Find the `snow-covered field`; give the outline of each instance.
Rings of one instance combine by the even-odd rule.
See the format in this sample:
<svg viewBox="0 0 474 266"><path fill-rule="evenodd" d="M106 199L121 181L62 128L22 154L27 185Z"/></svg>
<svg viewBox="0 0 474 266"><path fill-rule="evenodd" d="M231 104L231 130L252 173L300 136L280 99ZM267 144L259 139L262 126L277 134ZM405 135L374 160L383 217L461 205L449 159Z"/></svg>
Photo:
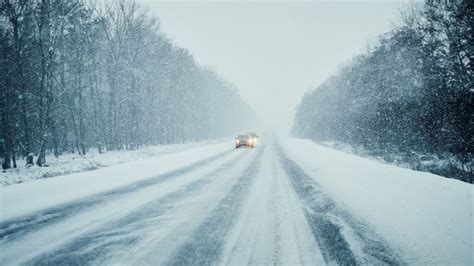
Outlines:
<svg viewBox="0 0 474 266"><path fill-rule="evenodd" d="M99 169L7 186L0 188L0 264L144 264L203 265L216 264L239 265L362 264L473 265L473 185L458 181L387 165L317 145L310 141L291 139L276 139L263 137L255 149L235 149L227 143L205 145L180 152Z"/></svg>
<svg viewBox="0 0 474 266"><path fill-rule="evenodd" d="M178 144L162 145L145 147L135 150L109 151L100 155L95 149L90 151L85 155L71 154L71 153L62 155L56 158L50 154L47 158L48 167L39 167L35 165L27 168L24 160L17 161L18 168L0 172L0 185L4 186L17 183L21 183L41 178L47 178L62 175L92 170L108 166L130 162L151 157L163 155L178 152L205 145L222 142L224 140L207 140L209 141L196 142L184 144Z"/></svg>

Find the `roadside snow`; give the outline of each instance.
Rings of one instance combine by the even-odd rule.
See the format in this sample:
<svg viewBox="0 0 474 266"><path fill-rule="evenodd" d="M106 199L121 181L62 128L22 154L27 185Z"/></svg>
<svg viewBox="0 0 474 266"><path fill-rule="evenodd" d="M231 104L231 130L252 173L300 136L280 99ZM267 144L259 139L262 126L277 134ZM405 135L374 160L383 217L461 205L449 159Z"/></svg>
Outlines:
<svg viewBox="0 0 474 266"><path fill-rule="evenodd" d="M208 145L170 154L112 166L90 171L59 176L54 178L40 179L29 182L4 187L0 187L0 222L7 220L53 206L69 202L73 200L116 188L125 186L134 182L159 175L200 161L211 157L228 150L233 149L232 145L225 143Z"/></svg>
<svg viewBox="0 0 474 266"><path fill-rule="evenodd" d="M223 140L210 140L206 141L183 144L158 145L156 146L145 147L135 150L109 151L100 155L96 150L92 150L84 156L75 154L65 154L56 158L53 156L47 156L48 167L39 167L35 165L27 168L23 159L18 161L18 168L14 169L9 169L4 172L0 172L0 185L5 186L18 183L22 183L41 178L46 178L73 173L88 171L108 166L120 164L147 158L165 155L211 144L223 142Z"/></svg>
<svg viewBox="0 0 474 266"><path fill-rule="evenodd" d="M449 265L470 265L474 263L473 252L474 248L473 243L474 232L473 217L473 199L474 189L473 185L456 180L444 178L440 176L382 164L374 160L363 158L316 144L310 140L284 139L283 143L290 157L303 167L336 201L373 226L377 232L402 252L406 260L410 264L430 265L434 264Z"/></svg>

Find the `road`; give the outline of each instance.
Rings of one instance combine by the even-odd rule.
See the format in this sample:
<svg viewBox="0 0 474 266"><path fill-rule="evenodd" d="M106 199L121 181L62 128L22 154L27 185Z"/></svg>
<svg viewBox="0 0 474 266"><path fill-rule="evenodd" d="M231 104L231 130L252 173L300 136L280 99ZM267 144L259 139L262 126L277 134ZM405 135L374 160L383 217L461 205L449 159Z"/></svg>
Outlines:
<svg viewBox="0 0 474 266"><path fill-rule="evenodd" d="M168 265L242 265L246 264L265 265L337 264L342 265L373 264L407 264L400 251L375 232L374 228L328 194L319 183L317 174L307 172L288 154L278 141L272 140L260 144L254 149L226 149L213 155L152 177L134 181L129 184L82 197L2 221L0 227L1 265L27 264L46 265L120 264L135 265L139 264Z"/></svg>

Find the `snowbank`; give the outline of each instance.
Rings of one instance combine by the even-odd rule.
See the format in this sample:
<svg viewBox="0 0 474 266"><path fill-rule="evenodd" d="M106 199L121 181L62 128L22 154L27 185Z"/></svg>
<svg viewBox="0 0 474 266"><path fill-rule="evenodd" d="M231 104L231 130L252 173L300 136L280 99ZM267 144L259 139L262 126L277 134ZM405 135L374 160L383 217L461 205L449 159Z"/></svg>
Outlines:
<svg viewBox="0 0 474 266"><path fill-rule="evenodd" d="M211 140L207 141L182 144L178 144L162 145L146 147L135 150L111 151L101 154L99 154L96 150L92 150L84 156L75 154L65 154L57 158L48 155L47 159L48 167L39 167L35 165L27 168L23 159L18 161L18 168L14 169L9 169L5 172L0 172L0 185L5 186L13 184L26 182L41 178L47 178L62 175L92 170L108 166L125 163L141 159L163 155L182 151L206 145L219 143L224 140Z"/></svg>
<svg viewBox="0 0 474 266"><path fill-rule="evenodd" d="M375 230L403 253L408 263L413 264L472 265L474 261L473 256L473 236L474 232L473 217L473 185L466 183L423 172L419 172L390 165L385 165L373 160L360 157L318 145L309 140L288 139L282 142L290 156L341 204L374 227Z"/></svg>

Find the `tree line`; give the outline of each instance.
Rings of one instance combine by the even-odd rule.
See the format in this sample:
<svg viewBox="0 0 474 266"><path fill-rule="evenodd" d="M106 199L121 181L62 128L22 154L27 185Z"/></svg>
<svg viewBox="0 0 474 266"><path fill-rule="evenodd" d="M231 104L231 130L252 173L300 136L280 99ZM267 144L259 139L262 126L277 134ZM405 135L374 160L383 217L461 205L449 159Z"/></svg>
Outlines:
<svg viewBox="0 0 474 266"><path fill-rule="evenodd" d="M379 38L378 43L343 66L339 71L316 88L306 94L297 108L293 129L295 135L321 141L335 141L361 146L368 150L404 154L416 153L425 154L449 154L455 156L460 162L451 173L439 173L471 182L473 181L474 123L474 82L473 73L474 51L474 2L466 0L446 3L433 1L421 7L403 12L401 24Z"/></svg>
<svg viewBox="0 0 474 266"><path fill-rule="evenodd" d="M31 154L37 155L36 165L45 165L47 153L58 156L66 152L85 154L90 148L95 148L101 153L109 150L134 149L146 145L177 143L227 136L253 123L254 112L240 97L236 88L210 69L198 65L187 50L176 46L161 32L157 18L147 14L140 6L131 1L86 2L82 0L0 0L0 83L1 103L0 152L3 159L2 168L16 167L16 159Z"/></svg>

